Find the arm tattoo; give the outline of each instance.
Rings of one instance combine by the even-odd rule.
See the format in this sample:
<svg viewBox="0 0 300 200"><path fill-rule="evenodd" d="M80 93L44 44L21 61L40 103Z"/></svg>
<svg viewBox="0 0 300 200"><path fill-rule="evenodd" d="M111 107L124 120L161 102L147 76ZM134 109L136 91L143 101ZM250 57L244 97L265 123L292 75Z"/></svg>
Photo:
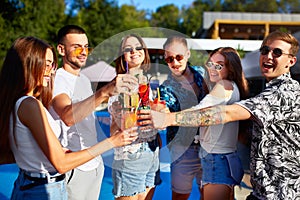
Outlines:
<svg viewBox="0 0 300 200"><path fill-rule="evenodd" d="M185 111L179 112L175 114L175 121L176 125L183 126L207 126L225 123L225 112L224 107L220 106L216 106L214 107L206 108L198 110L189 111Z"/></svg>

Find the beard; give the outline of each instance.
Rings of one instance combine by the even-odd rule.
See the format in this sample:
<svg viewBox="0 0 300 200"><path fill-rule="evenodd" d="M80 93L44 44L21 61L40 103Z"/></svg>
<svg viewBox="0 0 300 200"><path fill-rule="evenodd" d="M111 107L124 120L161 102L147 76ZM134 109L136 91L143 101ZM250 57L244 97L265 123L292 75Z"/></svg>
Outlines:
<svg viewBox="0 0 300 200"><path fill-rule="evenodd" d="M66 61L65 59L66 64L69 64L72 68L77 69L79 69L85 66L86 64L87 57L84 62L80 62L80 60L76 57L72 55L72 52L69 52L66 56Z"/></svg>

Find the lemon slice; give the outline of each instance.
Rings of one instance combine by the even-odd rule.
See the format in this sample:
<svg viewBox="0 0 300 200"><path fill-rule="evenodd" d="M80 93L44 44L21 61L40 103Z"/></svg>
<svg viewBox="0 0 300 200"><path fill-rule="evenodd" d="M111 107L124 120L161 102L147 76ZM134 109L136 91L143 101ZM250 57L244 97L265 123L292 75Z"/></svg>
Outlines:
<svg viewBox="0 0 300 200"><path fill-rule="evenodd" d="M126 116L124 124L125 128L126 129L130 128L134 126L136 122L136 117L135 113L133 113L131 114L127 116Z"/></svg>

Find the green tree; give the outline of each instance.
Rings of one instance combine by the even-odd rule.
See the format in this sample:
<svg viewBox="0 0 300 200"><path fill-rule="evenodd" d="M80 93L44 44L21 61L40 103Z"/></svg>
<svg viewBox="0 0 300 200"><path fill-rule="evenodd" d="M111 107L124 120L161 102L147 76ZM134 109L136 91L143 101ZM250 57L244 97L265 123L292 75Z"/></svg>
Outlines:
<svg viewBox="0 0 300 200"><path fill-rule="evenodd" d="M56 32L60 26L65 16L64 12L65 8L65 4L64 0L5 0L1 1L0 18L0 25L2 34L0 40L0 49L1 67L5 55L7 50L11 46L13 41L17 38L21 36L34 36L46 40L54 45Z"/></svg>
<svg viewBox="0 0 300 200"><path fill-rule="evenodd" d="M191 6L187 8L183 8L182 12L183 20L181 26L182 26L181 31L187 35L193 37L197 36L197 30L198 32L200 27L201 29L203 22L203 12L208 11L221 11L222 7L221 0L195 0Z"/></svg>
<svg viewBox="0 0 300 200"><path fill-rule="evenodd" d="M156 27L161 27L170 29L178 31L180 31L181 14L179 8L177 7L173 4L167 4L169 5L162 6L157 9L155 13L152 13L152 17L150 23L151 26Z"/></svg>
<svg viewBox="0 0 300 200"><path fill-rule="evenodd" d="M98 44L104 40L110 37L123 31L135 28L144 27L149 26L149 23L146 19L146 11L137 11L134 6L123 5L120 9L115 1L99 0L90 0L88 4L84 6L79 10L76 18L79 24L86 28L87 32L90 34L90 43L94 46Z"/></svg>
<svg viewBox="0 0 300 200"><path fill-rule="evenodd" d="M139 11L138 12L134 6L126 5L122 5L119 12L120 17L122 20L122 24L121 29L122 31L131 29L135 28L148 27L150 26L149 20L146 19L146 11L143 10Z"/></svg>
<svg viewBox="0 0 300 200"><path fill-rule="evenodd" d="M249 2L245 5L245 9L249 10L249 11L273 13L287 13L298 12L299 14L300 8L299 10L300 2L297 0L269 0L267 6L261 6L265 4L265 1L261 0L253 0L251 1L247 1Z"/></svg>

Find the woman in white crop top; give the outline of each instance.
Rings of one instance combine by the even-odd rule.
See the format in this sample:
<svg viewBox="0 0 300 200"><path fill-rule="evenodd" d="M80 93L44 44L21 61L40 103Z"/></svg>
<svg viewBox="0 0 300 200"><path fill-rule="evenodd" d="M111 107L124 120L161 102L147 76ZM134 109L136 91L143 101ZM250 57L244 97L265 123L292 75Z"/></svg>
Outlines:
<svg viewBox="0 0 300 200"><path fill-rule="evenodd" d="M19 175L15 182L11 199L45 199L49 200L67 199L67 195L65 187L64 173L90 160L111 148L129 144L137 138L136 128L128 129L105 140L97 144L90 148L76 152L69 152L63 148L57 138L61 132L60 128L53 119L47 110L52 94L52 80L57 63L55 51L49 44L37 38L31 37L23 37L16 40L8 52L3 65L0 75L0 108L1 112L0 117L0 155L2 156L0 163L5 163L5 160L12 151L16 162L20 169ZM118 83L118 87L123 87L122 83Z"/></svg>
<svg viewBox="0 0 300 200"><path fill-rule="evenodd" d="M200 157L203 170L202 172L203 198L205 200L219 200L217 199L229 200L234 199L234 185L239 185L243 175L243 170L241 162L236 151L237 149L237 144L239 128L239 121L224 124L205 127L201 127L199 139L201 146ZM196 106L192 109L198 109L219 104L231 104L247 97L248 93L248 86L243 72L240 58L238 52L234 49L230 47L214 49L210 54L206 65L209 75L209 79L213 87L209 94Z"/></svg>
<svg viewBox="0 0 300 200"><path fill-rule="evenodd" d="M218 125L203 127L200 130L200 136L196 138L201 144L200 156L202 168L202 187L203 187L201 199L208 200L234 200L234 185L240 184L243 174L243 170L241 162L236 152L239 127L239 122L231 122L222 125ZM199 105L195 106L190 109L181 111L181 113L220 104L231 104L247 97L248 93L248 85L243 72L240 58L238 52L234 49L230 47L222 47L214 50L210 53L208 61L206 65L209 75L209 81L211 82L212 88L209 94L203 98ZM152 117L155 127L160 128L171 125L178 125L178 113L161 114L163 113L152 112ZM164 119L163 125L158 121ZM185 119L187 123L191 119ZM186 123L180 123L181 127Z"/></svg>

